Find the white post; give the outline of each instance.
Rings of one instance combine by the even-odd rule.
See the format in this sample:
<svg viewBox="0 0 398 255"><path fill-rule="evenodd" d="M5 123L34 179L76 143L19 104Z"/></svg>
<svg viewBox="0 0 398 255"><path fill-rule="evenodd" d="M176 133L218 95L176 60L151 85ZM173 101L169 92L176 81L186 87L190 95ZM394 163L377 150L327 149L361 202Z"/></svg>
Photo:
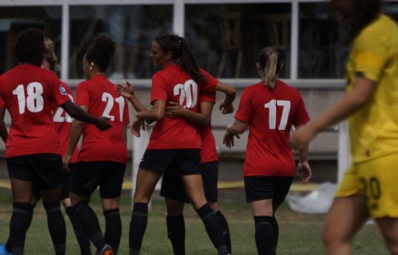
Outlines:
<svg viewBox="0 0 398 255"><path fill-rule="evenodd" d="M339 127L338 148L338 174L337 179L338 183L340 183L343 177L345 172L351 163L350 148L348 129L348 125L346 121L339 123Z"/></svg>

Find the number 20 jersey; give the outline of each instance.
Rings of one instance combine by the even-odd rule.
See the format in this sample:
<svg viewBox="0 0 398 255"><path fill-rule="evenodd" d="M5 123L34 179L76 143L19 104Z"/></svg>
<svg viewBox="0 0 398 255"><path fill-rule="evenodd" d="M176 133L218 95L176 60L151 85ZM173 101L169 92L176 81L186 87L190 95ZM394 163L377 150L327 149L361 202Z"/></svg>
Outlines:
<svg viewBox="0 0 398 255"><path fill-rule="evenodd" d="M6 142L6 157L18 156L34 154L49 153L60 154L60 146L57 132L54 126L52 108L53 104L60 106L70 99L62 83L58 78L55 73L30 64L21 64L3 74L0 79L0 107L7 109L10 114L12 120L8 138Z"/></svg>
<svg viewBox="0 0 398 255"><path fill-rule="evenodd" d="M248 141L244 166L244 176L294 176L295 172L295 163L291 147L289 143L290 137L290 131L292 126L298 127L305 124L310 120L300 93L296 89L289 86L279 80L274 89L271 89L262 82L248 87L243 91L240 102L235 118L248 123L250 130Z"/></svg>

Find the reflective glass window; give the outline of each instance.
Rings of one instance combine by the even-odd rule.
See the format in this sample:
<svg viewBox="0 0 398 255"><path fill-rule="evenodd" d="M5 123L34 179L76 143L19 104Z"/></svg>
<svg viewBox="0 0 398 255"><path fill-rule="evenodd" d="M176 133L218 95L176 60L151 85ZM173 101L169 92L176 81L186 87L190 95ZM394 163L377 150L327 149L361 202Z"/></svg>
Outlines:
<svg viewBox="0 0 398 255"><path fill-rule="evenodd" d="M281 72L281 77L289 77L290 56L291 52L290 47L291 3L282 3L278 4L264 3L251 3L245 4L187 4L185 10L185 36L191 45L199 65L216 77L229 78L258 78L255 66L257 54L260 49L267 46L274 46L280 51L284 59L285 67Z"/></svg>
<svg viewBox="0 0 398 255"><path fill-rule="evenodd" d="M138 78L136 79L150 78L155 71L149 57L152 41L155 36L161 33L172 31L173 5L120 5L110 6L106 6L71 6L70 11L70 62L69 77L73 79L83 79L82 62L83 57L94 36L99 33L106 33L116 42L115 53L108 75L111 79Z"/></svg>
<svg viewBox="0 0 398 255"><path fill-rule="evenodd" d="M0 73L4 73L6 70L10 69L18 64L14 51L14 44L19 33L28 28L35 27L40 29L55 42L55 51L58 57L60 57L61 23L61 7L49 6L36 6L24 7L18 6L20 7L0 7L0 50Z"/></svg>

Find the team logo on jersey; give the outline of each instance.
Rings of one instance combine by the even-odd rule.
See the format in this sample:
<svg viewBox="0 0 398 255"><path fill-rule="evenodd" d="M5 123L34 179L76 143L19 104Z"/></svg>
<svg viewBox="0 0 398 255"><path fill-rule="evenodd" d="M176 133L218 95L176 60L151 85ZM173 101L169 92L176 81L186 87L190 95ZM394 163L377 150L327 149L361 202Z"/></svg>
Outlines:
<svg viewBox="0 0 398 255"><path fill-rule="evenodd" d="M67 95L67 92L64 86L61 84L59 88L60 91L62 95Z"/></svg>

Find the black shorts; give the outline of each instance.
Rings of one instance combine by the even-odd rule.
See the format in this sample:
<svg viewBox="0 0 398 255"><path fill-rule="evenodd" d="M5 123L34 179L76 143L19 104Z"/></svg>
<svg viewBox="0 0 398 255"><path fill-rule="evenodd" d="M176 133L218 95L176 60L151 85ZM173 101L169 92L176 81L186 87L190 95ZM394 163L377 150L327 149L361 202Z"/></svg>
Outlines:
<svg viewBox="0 0 398 255"><path fill-rule="evenodd" d="M206 199L209 202L217 202L218 194L217 184L218 180L218 161L212 162L200 163L200 169L202 177L203 183ZM189 200L184 189L182 180L181 176L173 175L169 173L165 173L163 176L161 190L160 195L166 198L173 199L179 201L185 202L189 202Z"/></svg>
<svg viewBox="0 0 398 255"><path fill-rule="evenodd" d="M162 173L170 172L174 175L185 175L200 174L200 149L147 149L144 154L139 167L143 169L157 172Z"/></svg>
<svg viewBox="0 0 398 255"><path fill-rule="evenodd" d="M123 183L126 164L116 162L104 161L97 161L95 162L77 162L72 173L71 178L71 192L81 196L90 197L91 195L96 189L99 185L101 199L110 199L120 197L121 192Z"/></svg>
<svg viewBox="0 0 398 255"><path fill-rule="evenodd" d="M57 187L61 185L63 176L62 161L60 154L32 154L30 155L18 156L6 158L7 167L10 178L36 183L40 188L45 189L52 189Z"/></svg>
<svg viewBox="0 0 398 255"><path fill-rule="evenodd" d="M70 177L75 165L75 163L70 163L69 166L71 173L66 173L68 172L63 171L63 178L61 194L61 201L66 199L70 197L71 178ZM37 199L37 200L41 199L41 194L39 186L35 183L32 187L32 193L33 197Z"/></svg>
<svg viewBox="0 0 398 255"><path fill-rule="evenodd" d="M293 180L293 177L264 176L248 176L244 177L244 181L246 194L246 201L249 203L255 201L269 199L273 199L273 204L281 204L284 200L289 190Z"/></svg>

